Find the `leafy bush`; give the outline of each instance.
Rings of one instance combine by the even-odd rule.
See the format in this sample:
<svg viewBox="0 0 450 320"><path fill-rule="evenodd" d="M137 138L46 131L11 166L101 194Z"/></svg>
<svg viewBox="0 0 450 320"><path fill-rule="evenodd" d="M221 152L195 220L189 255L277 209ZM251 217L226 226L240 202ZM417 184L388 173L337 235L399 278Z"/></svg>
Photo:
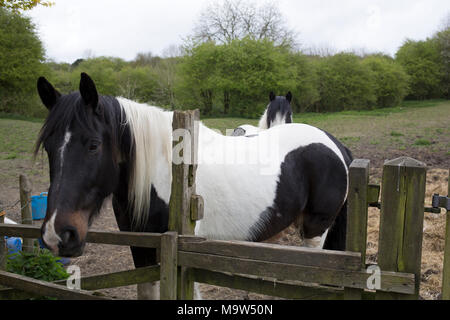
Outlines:
<svg viewBox="0 0 450 320"><path fill-rule="evenodd" d="M401 64L409 75L411 79L410 83L411 89L409 97L415 99L424 99L437 98L443 96L442 80L443 76L442 62L438 42L433 39L428 39L425 41L417 41L407 40L396 53L396 61Z"/></svg>
<svg viewBox="0 0 450 320"><path fill-rule="evenodd" d="M363 60L363 64L367 66L374 74L376 102L377 106L382 108L395 106L402 102L404 98L407 94L409 89L409 76L404 70L402 66L395 62L392 58L382 55L372 55L367 57Z"/></svg>
<svg viewBox="0 0 450 320"><path fill-rule="evenodd" d="M57 261L61 258L55 257L48 249L38 249L33 252L26 252L22 251L9 255L9 259L7 261L7 271L39 280L50 282L60 280L67 279L69 275L64 268L62 264Z"/></svg>
<svg viewBox="0 0 450 320"><path fill-rule="evenodd" d="M332 111L368 109L374 106L377 98L375 93L376 87L375 76L369 67L361 62L361 58L351 53L342 53L323 59L318 63L319 87L320 96L319 107L315 111Z"/></svg>

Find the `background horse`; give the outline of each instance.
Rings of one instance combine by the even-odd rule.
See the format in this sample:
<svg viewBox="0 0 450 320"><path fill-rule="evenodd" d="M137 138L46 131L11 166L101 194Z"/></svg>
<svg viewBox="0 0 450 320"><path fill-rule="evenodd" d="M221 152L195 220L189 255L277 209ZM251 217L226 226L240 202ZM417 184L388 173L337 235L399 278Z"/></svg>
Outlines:
<svg viewBox="0 0 450 320"><path fill-rule="evenodd" d="M271 91L269 95L270 102L265 111L259 122L258 127L253 126L248 124L242 125L238 127L233 131L232 136L252 136L258 134L259 131L270 128L277 125L293 122L292 117L292 109L290 104L292 100L292 95L289 91L285 97L281 96L277 96Z"/></svg>
<svg viewBox="0 0 450 320"><path fill-rule="evenodd" d="M120 231L166 232L168 228L168 208L171 187L172 147L172 121L173 113L125 99L98 95L95 85L91 78L83 72L78 92L62 95L42 76L38 81L38 92L49 113L38 138L36 150L42 145L48 154L50 173L47 213L41 230L44 244L56 254L62 256L77 256L82 254L89 225L100 211L105 198L112 194L113 209ZM199 123L199 136L197 180L197 193L203 196L205 203L204 218L196 223L195 234L209 238L263 241L276 235L295 221L305 240L305 245L340 250L345 250L346 214L346 201L348 185L348 166L352 159L347 149L333 137L320 129L302 124L288 124L264 130L254 137L228 137L220 134ZM156 249L131 247L135 267L141 267L156 264Z"/></svg>

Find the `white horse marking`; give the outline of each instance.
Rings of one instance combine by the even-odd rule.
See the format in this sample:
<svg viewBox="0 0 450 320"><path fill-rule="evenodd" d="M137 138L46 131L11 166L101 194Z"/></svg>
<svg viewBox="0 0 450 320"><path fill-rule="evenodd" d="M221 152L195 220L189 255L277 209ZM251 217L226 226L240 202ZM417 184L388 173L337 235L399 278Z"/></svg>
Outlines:
<svg viewBox="0 0 450 320"><path fill-rule="evenodd" d="M60 154L60 160L61 164L60 169L62 173L62 170L64 162L64 152L66 148L66 147L69 142L71 138L71 132L67 130L65 134L63 142L59 150Z"/></svg>
<svg viewBox="0 0 450 320"><path fill-rule="evenodd" d="M50 220L49 219L45 226L45 230L43 235L43 239L45 243L54 253L58 252L58 245L61 241L61 239L58 235L55 230L55 226L54 225L57 214L57 210L56 209Z"/></svg>

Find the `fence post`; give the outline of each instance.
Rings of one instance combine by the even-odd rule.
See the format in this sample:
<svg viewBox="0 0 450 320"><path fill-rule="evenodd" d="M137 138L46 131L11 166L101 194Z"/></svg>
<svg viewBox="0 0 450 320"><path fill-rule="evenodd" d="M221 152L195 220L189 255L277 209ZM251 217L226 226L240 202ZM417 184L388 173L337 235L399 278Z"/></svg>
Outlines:
<svg viewBox="0 0 450 320"><path fill-rule="evenodd" d="M361 268L365 269L366 246L367 240L368 199L369 168L370 164L370 160L360 159L355 159L351 164L349 168L349 185L347 201L347 224L346 251L361 252ZM345 288L344 291L344 298L348 300L358 300L362 298L363 289Z"/></svg>
<svg viewBox="0 0 450 320"><path fill-rule="evenodd" d="M21 214L22 224L33 224L32 216L31 199L31 190L32 192L31 184L29 180L26 176L21 174L19 178L20 196ZM23 239L23 243L22 247L25 252L33 252L33 239Z"/></svg>
<svg viewBox="0 0 450 320"><path fill-rule="evenodd" d="M4 235L0 234L0 270L6 270L6 260L7 252L5 240ZM6 213L5 211L1 211L0 214L0 224L3 224ZM1 289L1 285L0 287Z"/></svg>
<svg viewBox="0 0 450 320"><path fill-rule="evenodd" d="M193 235L195 227L195 220L191 219L191 198L197 198L196 203L202 204L202 201L197 201L199 197L195 195L195 177L197 165L197 152L198 136L199 114L197 109L192 111L175 111L173 115L173 134L172 179L171 194L169 208L169 230L178 232L178 234L187 235ZM178 271L177 299L188 300L193 299L194 284L190 270L184 267L180 267ZM201 218L201 214L197 213L193 215Z"/></svg>
<svg viewBox="0 0 450 320"><path fill-rule="evenodd" d="M411 273L415 274L415 295L406 295L377 292L376 299L418 299L419 295L421 275L421 264L424 214L424 203L427 165L414 159L406 157L402 157L384 163L383 171L381 197L380 238L379 238L378 261L379 267L384 271L389 271Z"/></svg>
<svg viewBox="0 0 450 320"><path fill-rule="evenodd" d="M447 210L446 215L446 232L445 236L444 259L443 274L442 289L442 300L450 300L450 210ZM448 192L446 196L450 197L450 168L449 171Z"/></svg>
<svg viewBox="0 0 450 320"><path fill-rule="evenodd" d="M167 232L162 235L161 242L161 251L160 274L160 300L176 300L177 296L177 248L178 236L176 232Z"/></svg>

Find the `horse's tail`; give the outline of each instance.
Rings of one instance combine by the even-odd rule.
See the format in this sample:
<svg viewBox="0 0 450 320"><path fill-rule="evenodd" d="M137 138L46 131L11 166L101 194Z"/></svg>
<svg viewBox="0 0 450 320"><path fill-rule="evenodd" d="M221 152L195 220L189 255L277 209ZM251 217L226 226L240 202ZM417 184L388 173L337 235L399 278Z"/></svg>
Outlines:
<svg viewBox="0 0 450 320"><path fill-rule="evenodd" d="M346 199L333 224L328 231L328 233L324 245L323 249L334 250L345 251L346 247L347 220L347 201ZM348 168L353 160L353 157L351 151L339 142L337 145L339 146L344 157L347 167Z"/></svg>
<svg viewBox="0 0 450 320"><path fill-rule="evenodd" d="M334 250L345 251L346 246L347 218L347 199L343 205L335 220L333 224L328 231L327 237L326 238L323 249Z"/></svg>

